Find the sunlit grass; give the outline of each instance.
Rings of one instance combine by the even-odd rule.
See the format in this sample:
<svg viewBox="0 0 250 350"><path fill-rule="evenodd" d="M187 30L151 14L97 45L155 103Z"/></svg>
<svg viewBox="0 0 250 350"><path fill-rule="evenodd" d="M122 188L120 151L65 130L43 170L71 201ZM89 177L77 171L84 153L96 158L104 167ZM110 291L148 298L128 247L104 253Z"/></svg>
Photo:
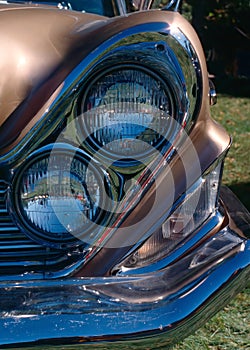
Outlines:
<svg viewBox="0 0 250 350"><path fill-rule="evenodd" d="M250 209L250 98L239 98L228 96L219 96L217 105L212 108L212 116L221 124L222 124L232 137L232 145L226 159L224 168L223 179L223 183L231 187L244 204Z"/></svg>
<svg viewBox="0 0 250 350"><path fill-rule="evenodd" d="M250 318L249 314L250 300L250 289L248 288L237 296L232 302L215 316L193 335L189 337L181 343L175 346L173 350L236 350L241 349L248 350L250 349L249 340L249 332Z"/></svg>

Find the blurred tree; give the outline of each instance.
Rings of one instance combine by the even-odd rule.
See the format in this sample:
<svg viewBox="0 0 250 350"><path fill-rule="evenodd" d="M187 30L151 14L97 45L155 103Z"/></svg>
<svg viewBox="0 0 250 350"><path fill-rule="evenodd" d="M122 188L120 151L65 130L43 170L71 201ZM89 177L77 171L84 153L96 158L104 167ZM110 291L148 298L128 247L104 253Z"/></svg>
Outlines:
<svg viewBox="0 0 250 350"><path fill-rule="evenodd" d="M207 56L208 66L210 73L217 75L223 75L235 77L244 76L250 79L250 0L180 0L180 11L192 24L196 30L201 40ZM160 8L167 5L170 1L168 0L154 0L154 6Z"/></svg>
<svg viewBox="0 0 250 350"><path fill-rule="evenodd" d="M203 45L207 54L208 63L210 70L212 69L215 74L223 73L231 76L236 77L240 74L250 74L250 20L250 0L212 0L208 1L204 0L185 0L185 2L191 6L191 21L199 35Z"/></svg>

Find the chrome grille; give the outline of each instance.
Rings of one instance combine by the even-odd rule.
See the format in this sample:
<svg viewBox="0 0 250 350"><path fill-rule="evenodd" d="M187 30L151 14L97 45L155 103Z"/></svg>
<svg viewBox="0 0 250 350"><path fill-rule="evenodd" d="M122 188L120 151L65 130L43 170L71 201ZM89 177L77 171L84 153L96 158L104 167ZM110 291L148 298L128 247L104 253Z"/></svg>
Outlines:
<svg viewBox="0 0 250 350"><path fill-rule="evenodd" d="M4 182L0 180L0 280L16 279L25 278L29 279L38 278L51 278L66 275L72 270L82 256L79 252L74 254L46 247L39 244L33 241L22 232L20 230L13 221L8 211L6 202L7 198L8 185Z"/></svg>

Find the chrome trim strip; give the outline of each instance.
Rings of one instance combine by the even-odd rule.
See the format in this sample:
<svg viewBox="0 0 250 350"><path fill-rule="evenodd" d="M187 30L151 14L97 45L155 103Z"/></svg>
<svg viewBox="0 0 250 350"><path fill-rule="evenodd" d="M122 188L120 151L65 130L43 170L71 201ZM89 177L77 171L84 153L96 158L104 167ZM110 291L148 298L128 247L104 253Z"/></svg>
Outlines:
<svg viewBox="0 0 250 350"><path fill-rule="evenodd" d="M64 278L73 275L77 269L81 267L83 263L83 258L82 260L80 256L78 261L66 267L63 267L61 270L57 271L46 271L44 272L44 266L40 267L40 270L43 270L43 272L34 272L34 271L17 274L12 274L0 275L0 281L24 281L22 280L29 281L48 280L52 279L52 280L60 278ZM13 263L13 269L19 267L21 268L24 264L28 269L29 265L33 267L33 271L36 267L39 271L38 267L41 266L39 264L35 265L33 262L27 261L21 261L21 263ZM0 267L3 268L2 264L0 264ZM52 265L51 270L54 270ZM10 263L9 265L6 267L10 267Z"/></svg>
<svg viewBox="0 0 250 350"><path fill-rule="evenodd" d="M153 0L142 0L140 1L140 5L139 9L140 11L145 10L149 10L152 5Z"/></svg>
<svg viewBox="0 0 250 350"><path fill-rule="evenodd" d="M126 15L127 11L126 10L126 6L124 2L124 0L116 0L116 2L118 9L120 15L122 16Z"/></svg>
<svg viewBox="0 0 250 350"><path fill-rule="evenodd" d="M168 10L175 5L176 1L177 0L170 0L168 4L163 7L163 10Z"/></svg>

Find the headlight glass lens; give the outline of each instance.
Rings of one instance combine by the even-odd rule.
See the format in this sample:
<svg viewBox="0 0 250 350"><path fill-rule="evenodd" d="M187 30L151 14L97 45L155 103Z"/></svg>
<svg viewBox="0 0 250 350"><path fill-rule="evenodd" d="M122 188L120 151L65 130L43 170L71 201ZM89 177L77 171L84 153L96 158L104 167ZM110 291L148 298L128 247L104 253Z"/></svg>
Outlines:
<svg viewBox="0 0 250 350"><path fill-rule="evenodd" d="M83 99L81 110L82 114L82 126L85 136L89 137L92 147L97 150L103 147L110 156L114 155L130 157L147 153L154 147L158 147L161 142L169 139L173 129L173 118L174 110L172 97L169 88L157 77L151 74L146 71L129 68L125 68L109 72L97 78L91 85Z"/></svg>
<svg viewBox="0 0 250 350"><path fill-rule="evenodd" d="M100 187L102 185L103 179L100 174L82 159L77 157L72 158L72 155L58 154L39 157L28 164L23 172L17 185L18 199L17 203L20 219L25 226L32 235L43 243L61 246L76 240L76 237L84 241L85 238L89 240L88 234L92 228L93 223L98 222L101 214L100 210L102 199Z"/></svg>

